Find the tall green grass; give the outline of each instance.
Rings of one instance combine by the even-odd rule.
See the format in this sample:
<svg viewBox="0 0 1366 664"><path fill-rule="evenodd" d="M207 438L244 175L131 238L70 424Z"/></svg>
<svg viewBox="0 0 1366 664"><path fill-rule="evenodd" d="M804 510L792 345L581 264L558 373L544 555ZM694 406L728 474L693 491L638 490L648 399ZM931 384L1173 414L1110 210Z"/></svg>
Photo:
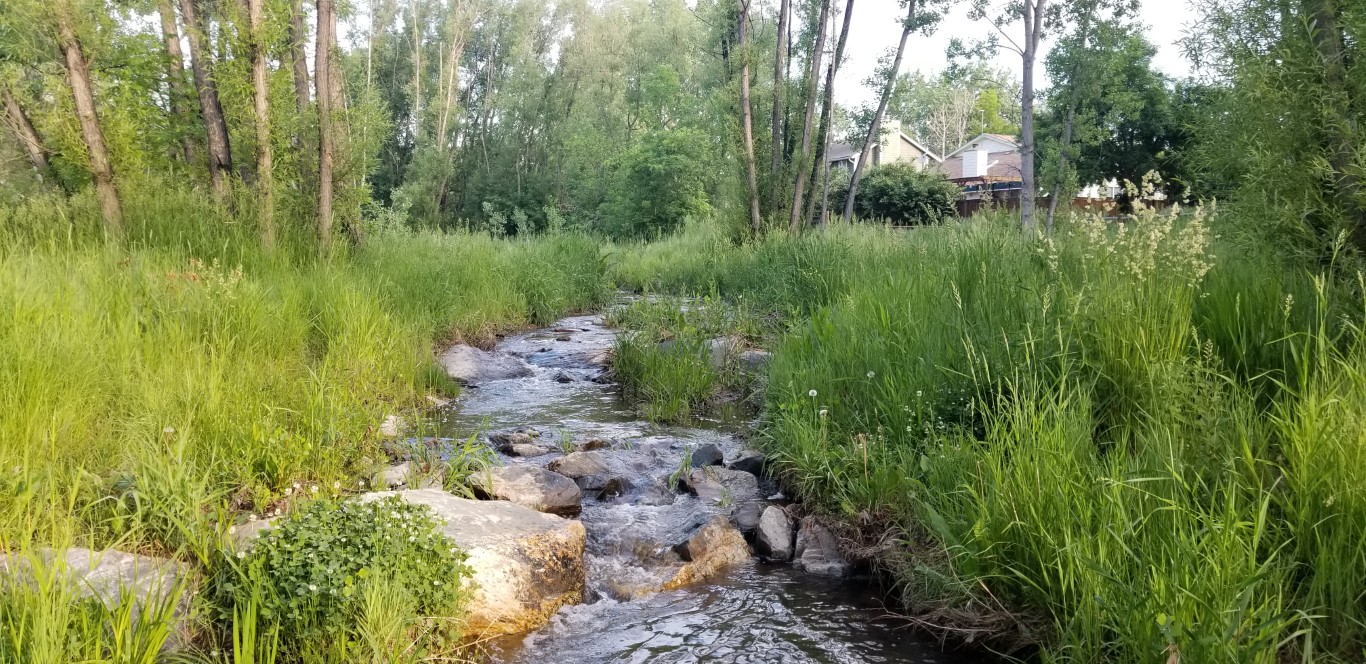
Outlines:
<svg viewBox="0 0 1366 664"><path fill-rule="evenodd" d="M430 394L452 394L458 389L434 361L434 349L448 341L488 342L497 332L550 321L568 312L596 308L608 294L597 242L570 235L507 242L479 235L386 232L326 260L316 257L303 224L287 225L282 246L267 254L235 216L188 191L131 187L124 193L129 214L129 238L117 244L100 237L97 218L83 199L39 201L0 212L0 469L0 550L26 555L50 546L112 547L182 558L204 569L217 564L227 528L247 515L281 509L294 486L354 489L383 455L375 429L389 413L420 416ZM8 589L2 618L22 624L33 611L64 611L69 593L19 597L17 587Z"/></svg>
<svg viewBox="0 0 1366 664"><path fill-rule="evenodd" d="M618 282L677 292L719 292L797 314L777 348L768 378L764 439L783 477L813 506L874 530L901 534L883 558L901 584L907 604L930 622L974 635L1004 629L1041 646L1043 661L1193 662L1358 661L1366 654L1366 513L1362 507L1366 351L1360 281L1340 270L1320 277L1277 261L1273 253L1219 242L1205 210L1171 216L1146 213L1122 226L1076 217L1050 239L1025 238L1008 219L990 218L896 235L883 230L840 228L798 239L772 238L750 247L722 248L700 232L643 248L613 264Z"/></svg>

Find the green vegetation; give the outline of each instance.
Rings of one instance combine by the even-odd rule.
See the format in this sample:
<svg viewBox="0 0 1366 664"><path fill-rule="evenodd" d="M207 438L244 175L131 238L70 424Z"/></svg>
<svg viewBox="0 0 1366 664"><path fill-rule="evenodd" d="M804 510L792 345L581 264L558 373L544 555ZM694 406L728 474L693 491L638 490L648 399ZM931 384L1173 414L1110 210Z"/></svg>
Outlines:
<svg viewBox="0 0 1366 664"><path fill-rule="evenodd" d="M597 307L606 295L598 242L568 234L507 242L461 233L446 235L375 229L364 245L324 261L288 240L269 255L226 214L196 196L171 189L143 199L129 190L128 247L99 240L97 213L79 203L20 206L7 211L0 261L0 392L0 548L31 557L45 546L109 547L179 557L207 576L225 573L224 533L247 516L306 510L309 522L323 520L299 493L307 487L334 498L356 492L383 454L375 428L391 412L419 422L430 395L453 395L457 388L434 361L434 348L448 340L489 341L499 331L550 321L566 312ZM56 571L50 570L50 586L5 585L5 620L12 624L70 625L69 629L13 631L15 652L38 653L40 638L91 644L79 652L117 652ZM255 606L262 633L278 633L282 661L298 661L302 633L286 625L276 602L296 590L268 580ZM230 617L250 599L198 596L195 606ZM440 605L402 589L403 608L415 617ZM198 233L172 231L181 219L198 219ZM408 581L432 583L427 570L410 567ZM457 476L471 449L451 449ZM225 644L229 635L210 629L204 642ZM134 621L141 635L166 621ZM86 660L74 650L51 661ZM441 573L453 593L457 578ZM335 616L355 616L354 606Z"/></svg>
<svg viewBox="0 0 1366 664"><path fill-rule="evenodd" d="M854 208L861 218L871 220L884 220L896 224L936 224L956 218L956 204L962 190L939 173L925 171L913 164L903 162L883 165L870 169L860 186L860 193Z"/></svg>
<svg viewBox="0 0 1366 664"><path fill-rule="evenodd" d="M712 240L697 232L644 247L617 269L626 282L651 274L648 286L680 292L714 291L798 313L777 347L767 381L765 440L778 471L812 506L869 528L872 537L889 528L901 542L882 561L899 580L907 606L946 628L1040 643L1047 661L1149 661L1174 655L1189 661L1276 661L1281 657L1352 660L1366 644L1362 607L1351 580L1366 572L1359 493L1366 443L1360 412L1366 347L1359 282L1283 269L1272 258L1214 240L1205 210L1177 216L1146 214L1117 227L1084 217L1064 222L1054 239L1031 241L998 218L898 236L869 229L771 241L730 252L696 250ZM818 245L826 261L807 260ZM821 289L806 285L818 273Z"/></svg>

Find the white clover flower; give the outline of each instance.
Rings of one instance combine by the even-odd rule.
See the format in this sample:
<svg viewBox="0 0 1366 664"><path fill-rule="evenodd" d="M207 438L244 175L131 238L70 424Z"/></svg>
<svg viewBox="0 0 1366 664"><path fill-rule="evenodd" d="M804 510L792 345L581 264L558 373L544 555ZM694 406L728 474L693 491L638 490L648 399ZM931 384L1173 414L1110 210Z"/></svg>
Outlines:
<svg viewBox="0 0 1366 664"><path fill-rule="evenodd" d="M293 492L292 488L287 487L284 492L285 497L286 496L291 496Z"/></svg>
<svg viewBox="0 0 1366 664"><path fill-rule="evenodd" d="M248 517L248 521L253 522L257 520L257 515L255 514L249 514Z"/></svg>
<svg viewBox="0 0 1366 664"><path fill-rule="evenodd" d="M316 592L318 587L314 584L309 584L308 589L312 592Z"/></svg>
<svg viewBox="0 0 1366 664"><path fill-rule="evenodd" d="M246 555L246 553L243 549L242 551L238 551L236 555L238 559L245 559Z"/></svg>
<svg viewBox="0 0 1366 664"><path fill-rule="evenodd" d="M814 398L817 396L817 392L815 389L811 389L808 393L808 397Z"/></svg>
<svg viewBox="0 0 1366 664"><path fill-rule="evenodd" d="M314 494L318 494L319 488L316 484L310 487L310 491Z"/></svg>
<svg viewBox="0 0 1366 664"><path fill-rule="evenodd" d="M333 489L338 491L341 487L341 482L339 481L334 481L333 485Z"/></svg>
<svg viewBox="0 0 1366 664"><path fill-rule="evenodd" d="M433 585L436 586L440 586L441 584L442 583L438 580L433 580Z"/></svg>
<svg viewBox="0 0 1366 664"><path fill-rule="evenodd" d="M297 482L294 482L292 486L296 490L301 488L301 484Z"/></svg>

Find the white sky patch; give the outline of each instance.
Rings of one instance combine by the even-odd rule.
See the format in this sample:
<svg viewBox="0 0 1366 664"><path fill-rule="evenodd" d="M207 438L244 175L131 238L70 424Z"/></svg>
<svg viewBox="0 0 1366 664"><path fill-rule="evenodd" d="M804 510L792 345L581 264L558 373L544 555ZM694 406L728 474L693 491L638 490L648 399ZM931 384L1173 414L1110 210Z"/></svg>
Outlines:
<svg viewBox="0 0 1366 664"><path fill-rule="evenodd" d="M841 104L849 107L874 100L877 93L865 87L864 80L870 76L881 54L896 47L905 13L898 0L856 0L845 59L836 82L836 99ZM1147 37L1158 49L1154 62L1157 69L1172 77L1184 77L1190 74L1190 66L1177 42L1196 18L1194 8L1185 0L1143 0L1139 16L1147 27ZM901 69L903 73L917 70L928 75L943 70L948 64L945 53L951 38L957 37L966 42L982 39L996 30L985 21L974 21L968 18L968 4L959 1L930 37L912 34L908 42ZM992 62L995 66L1008 68L1018 79L1022 64L1019 54L1003 47ZM1035 73L1040 89L1048 84L1042 61L1053 44L1047 39L1041 46ZM1023 29L1013 24L1007 28L1012 40L1021 41ZM832 0L832 5L844 10L843 0Z"/></svg>

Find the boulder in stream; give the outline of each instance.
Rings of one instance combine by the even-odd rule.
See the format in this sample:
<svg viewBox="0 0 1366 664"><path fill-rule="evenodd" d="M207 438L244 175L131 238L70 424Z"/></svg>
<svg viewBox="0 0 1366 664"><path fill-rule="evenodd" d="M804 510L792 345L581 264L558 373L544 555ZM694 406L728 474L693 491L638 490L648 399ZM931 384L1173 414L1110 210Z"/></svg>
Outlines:
<svg viewBox="0 0 1366 664"><path fill-rule="evenodd" d="M690 532L685 540L675 545L673 549L686 564L661 589L669 590L710 578L726 568L746 561L750 555L750 550L741 533L723 515L716 515Z"/></svg>
<svg viewBox="0 0 1366 664"><path fill-rule="evenodd" d="M543 513L505 501L481 501L464 499L436 490L366 493L361 500L379 500L396 494L409 503L428 506L442 524L440 531L467 554L466 564L472 571L470 596L466 605L466 633L487 636L525 632L540 626L563 605L582 601L585 578L583 557L586 535L583 525L578 521Z"/></svg>
<svg viewBox="0 0 1366 664"><path fill-rule="evenodd" d="M519 464L507 466L494 467L472 474L469 479L471 486L481 498L509 501L542 512L571 516L579 513L582 496L580 489L573 480L537 466Z"/></svg>
<svg viewBox="0 0 1366 664"><path fill-rule="evenodd" d="M467 345L457 344L444 351L439 359L450 377L467 385L532 376L533 368L521 358L507 353L485 351Z"/></svg>
<svg viewBox="0 0 1366 664"><path fill-rule="evenodd" d="M692 467L697 468L716 465L721 465L723 461L723 453L717 445L713 444L706 444L694 449L691 455L691 463Z"/></svg>
<svg viewBox="0 0 1366 664"><path fill-rule="evenodd" d="M731 522L743 533L748 535L758 529L762 514L765 508L765 504L755 501L750 501L736 506L731 513Z"/></svg>
<svg viewBox="0 0 1366 664"><path fill-rule="evenodd" d="M582 452L573 452L550 462L547 467L552 471L573 479L578 479L590 476L601 476L606 479L611 475L611 471L601 453L594 451L586 451Z"/></svg>
<svg viewBox="0 0 1366 664"><path fill-rule="evenodd" d="M552 451L548 448L532 444L513 444L499 451L510 456L521 457L531 457L542 456Z"/></svg>
<svg viewBox="0 0 1366 664"><path fill-rule="evenodd" d="M848 565L839 550L838 540L831 531L811 517L806 517L802 522L796 538L795 556L794 560L797 567L811 574L838 578L847 575Z"/></svg>
<svg viewBox="0 0 1366 664"><path fill-rule="evenodd" d="M758 476L762 476L764 470L765 458L762 452L754 450L743 450L731 461L725 464L725 468L749 473Z"/></svg>
<svg viewBox="0 0 1366 664"><path fill-rule="evenodd" d="M785 510L777 506L770 506L764 510L759 523L756 539L756 548L760 554L776 561L787 561L792 558L793 550L793 534L792 523Z"/></svg>
<svg viewBox="0 0 1366 664"><path fill-rule="evenodd" d="M736 505L758 499L758 481L754 475L740 471L731 470L716 466L709 466L702 468L695 468L683 481L687 489L696 495L704 502L723 505Z"/></svg>

